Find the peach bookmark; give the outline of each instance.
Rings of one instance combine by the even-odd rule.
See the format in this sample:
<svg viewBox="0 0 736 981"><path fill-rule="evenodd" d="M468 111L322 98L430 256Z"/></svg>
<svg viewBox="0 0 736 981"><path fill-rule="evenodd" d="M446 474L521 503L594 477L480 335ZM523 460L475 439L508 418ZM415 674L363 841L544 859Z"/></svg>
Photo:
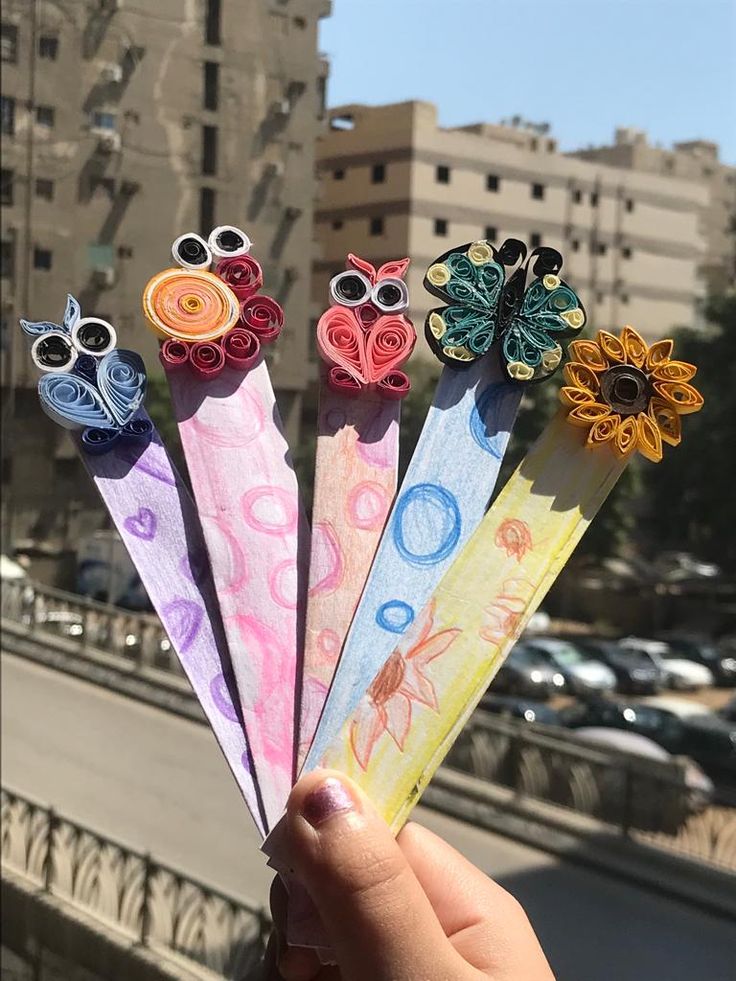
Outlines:
<svg viewBox="0 0 736 981"><path fill-rule="evenodd" d="M303 762L312 740L350 623L359 600L395 494L397 479L400 400L409 392L409 380L400 367L412 352L417 335L404 313L409 303L404 277L409 260L388 262L376 270L369 262L349 254L346 271L335 276L329 285L333 303L317 324L317 343L323 362L316 458L312 540L300 720L298 766Z"/></svg>
<svg viewBox="0 0 736 981"><path fill-rule="evenodd" d="M295 695L303 634L304 596L306 589L306 523L299 499L297 483L261 346L276 339L283 325L283 311L273 299L258 293L263 281L260 265L249 255L250 241L240 229L225 225L212 233L208 243L192 233L175 241L172 255L182 268L165 270L153 277L144 290L144 312L163 342L161 353L213 574L266 821L271 823L283 810L294 776L295 732ZM214 255L218 260L216 274L208 271Z"/></svg>

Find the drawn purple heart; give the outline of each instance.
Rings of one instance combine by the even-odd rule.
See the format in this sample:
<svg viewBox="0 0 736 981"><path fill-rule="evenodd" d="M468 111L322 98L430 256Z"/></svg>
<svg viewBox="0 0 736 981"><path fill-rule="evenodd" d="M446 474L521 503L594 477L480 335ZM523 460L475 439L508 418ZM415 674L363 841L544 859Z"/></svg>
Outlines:
<svg viewBox="0 0 736 981"><path fill-rule="evenodd" d="M124 520L124 527L131 534L145 541L152 541L156 534L157 526L157 521L155 513L147 507L141 506L136 514L128 517Z"/></svg>
<svg viewBox="0 0 736 981"><path fill-rule="evenodd" d="M224 717L233 722L239 722L239 716L233 702L228 681L223 673L219 673L210 681L210 692L214 702L220 712Z"/></svg>
<svg viewBox="0 0 736 981"><path fill-rule="evenodd" d="M118 457L129 465L161 482L170 486L176 486L176 476L164 449L154 442L150 442L144 452L139 455L135 446L123 447L118 451ZM163 459L159 462L155 457L157 453L163 454Z"/></svg>
<svg viewBox="0 0 736 981"><path fill-rule="evenodd" d="M196 602L182 598L178 598L165 605L161 611L161 618L164 626L173 644L180 654L185 654L189 649L196 639L201 627L204 613L203 609Z"/></svg>
<svg viewBox="0 0 736 981"><path fill-rule="evenodd" d="M179 567L185 578L194 584L199 586L207 580L209 569L208 561L206 553L203 549L194 549L181 558Z"/></svg>

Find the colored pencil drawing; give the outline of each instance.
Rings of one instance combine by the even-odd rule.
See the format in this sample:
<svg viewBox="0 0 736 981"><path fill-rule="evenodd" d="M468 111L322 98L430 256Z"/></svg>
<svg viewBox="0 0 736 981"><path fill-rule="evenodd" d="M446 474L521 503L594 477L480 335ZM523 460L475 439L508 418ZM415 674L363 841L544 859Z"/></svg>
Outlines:
<svg viewBox="0 0 736 981"><path fill-rule="evenodd" d="M489 606L484 609L485 621L479 632L481 638L499 647L508 639L518 637L523 623L523 615L534 589L534 584L525 579L507 579L502 586L502 591Z"/></svg>
<svg viewBox="0 0 736 981"><path fill-rule="evenodd" d="M526 553L533 549L533 541L529 525L520 519L507 518L502 521L496 533L494 541L497 547L505 551L507 557L514 556L520 563Z"/></svg>
<svg viewBox="0 0 736 981"><path fill-rule="evenodd" d="M367 769L374 747L385 732L402 752L412 724L412 704L421 705L439 712L439 705L434 685L426 673L428 665L446 651L461 631L457 629L443 630L433 634L434 603L430 603L420 615L417 625L418 634L414 643L410 645L399 643L374 680L356 712L350 730L350 742L355 758L363 770Z"/></svg>

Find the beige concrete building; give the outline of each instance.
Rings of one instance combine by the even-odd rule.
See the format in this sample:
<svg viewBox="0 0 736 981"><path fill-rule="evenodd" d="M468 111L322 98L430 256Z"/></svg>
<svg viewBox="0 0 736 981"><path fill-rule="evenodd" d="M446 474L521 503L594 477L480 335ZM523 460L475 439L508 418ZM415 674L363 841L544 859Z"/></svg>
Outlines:
<svg viewBox="0 0 736 981"><path fill-rule="evenodd" d="M736 283L736 168L719 160L719 146L711 141L697 140L675 143L670 149L650 144L644 131L631 128L617 128L613 145L588 148L573 154L581 159L609 164L618 167L696 181L707 186L709 199L701 214L700 230L705 242L706 249L700 271L707 283L715 289L721 290Z"/></svg>
<svg viewBox="0 0 736 981"><path fill-rule="evenodd" d="M53 515L41 520L49 487L57 499L66 492L83 501L85 487L74 484L77 464L54 459L69 453L58 429L42 421L35 407L35 376L16 322L20 315L43 320L62 315L66 290L77 293L85 316L96 312L117 326L120 344L141 351L151 374L159 370L156 341L140 314L142 289L150 276L170 263L170 242L188 229L208 232L219 223L243 226L254 242L254 254L264 267L265 289L286 307L286 329L270 356L280 403L291 433L298 427L308 336L308 307L313 230L314 142L323 119L326 66L317 49L318 20L330 12L329 0L89 0L3 0L0 42L2 61L2 308L6 437L3 470L4 489L22 506L16 531L24 535L35 520L36 534L50 533ZM36 440L25 463L20 457L30 438L22 418L32 413Z"/></svg>
<svg viewBox="0 0 736 981"><path fill-rule="evenodd" d="M316 318L326 305L328 279L343 266L345 254L352 250L375 262L408 254L413 261L410 274L411 314L419 329L433 300L422 289L423 272L435 257L455 245L483 237L500 244L508 236L518 237L531 246L542 244L560 249L565 257L563 276L579 291L594 329L633 324L650 340L681 324L692 324L701 287L695 274L705 252L698 219L707 199L707 189L699 182L624 169L562 155L544 127L481 124L457 128L439 127L436 106L421 101L373 107L350 104L329 111L329 128L318 142L318 165L321 187L316 219L321 252L315 264L312 313ZM427 345L420 343L416 351L428 355Z"/></svg>

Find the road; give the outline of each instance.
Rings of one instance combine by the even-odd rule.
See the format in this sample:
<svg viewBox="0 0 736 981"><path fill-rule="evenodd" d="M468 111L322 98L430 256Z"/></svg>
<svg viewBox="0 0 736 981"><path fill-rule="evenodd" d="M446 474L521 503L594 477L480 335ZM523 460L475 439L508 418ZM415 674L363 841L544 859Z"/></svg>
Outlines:
<svg viewBox="0 0 736 981"><path fill-rule="evenodd" d="M11 655L2 654L2 781L6 786L54 806L63 815L135 847L239 897L265 902L270 877L258 848L258 838L209 729ZM657 978L678 981L735 981L736 927L697 910L420 807L416 819L444 837L518 897L527 910L560 981L639 981Z"/></svg>

